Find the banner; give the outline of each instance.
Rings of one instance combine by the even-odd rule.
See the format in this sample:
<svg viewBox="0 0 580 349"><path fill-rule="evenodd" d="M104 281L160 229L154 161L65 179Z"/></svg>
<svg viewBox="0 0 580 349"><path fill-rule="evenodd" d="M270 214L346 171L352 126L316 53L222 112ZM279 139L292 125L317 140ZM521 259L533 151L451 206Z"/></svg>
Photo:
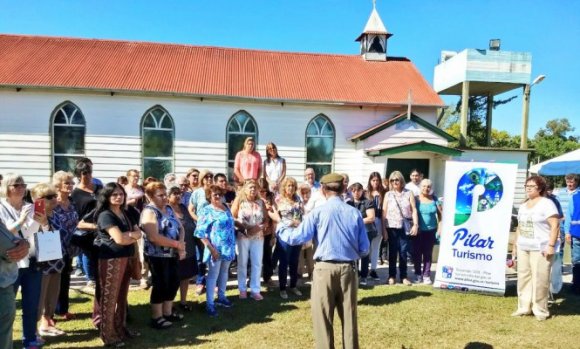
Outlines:
<svg viewBox="0 0 580 349"><path fill-rule="evenodd" d="M505 294L505 268L510 229L510 222L514 198L517 164L446 161L441 240L434 287L444 289L479 292L495 294Z"/></svg>

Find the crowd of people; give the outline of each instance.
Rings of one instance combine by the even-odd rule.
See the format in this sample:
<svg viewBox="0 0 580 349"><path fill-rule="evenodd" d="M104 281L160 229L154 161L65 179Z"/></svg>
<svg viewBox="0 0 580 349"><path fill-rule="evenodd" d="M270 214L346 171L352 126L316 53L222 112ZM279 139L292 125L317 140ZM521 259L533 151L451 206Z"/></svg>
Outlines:
<svg viewBox="0 0 580 349"><path fill-rule="evenodd" d="M388 285L430 284L433 247L441 232L441 202L433 192L432 182L414 169L407 184L401 172L393 171L384 181L378 172L371 173L366 184L350 184L348 175L340 174L341 185L327 187L337 195L330 195L318 181L312 168L307 168L302 182L286 175L286 164L273 143L267 144L265 160L255 150L254 140L249 136L235 159L233 183L229 183L226 174L192 168L184 175L168 174L163 178L140 178L139 170L129 170L115 182L104 184L92 176L94 164L87 158L77 159L73 173L57 171L49 183L40 183L29 189L23 177L13 173L5 174L0 186L0 229L12 244L2 250L0 261L0 348L12 347L12 325L14 321L14 292L20 290L22 299L22 339L24 348L40 348L45 341L41 337L65 335L54 320L66 321L75 317L69 310L69 292L72 272L84 275L95 293L92 320L105 346L121 347L140 332L127 328L128 294L131 279L140 280L143 288L150 289L151 329L167 329L184 318L183 312L193 310L187 298L190 281L195 283L195 294L206 294L206 311L209 316L218 316L218 307L232 307L233 303L226 295L226 285L235 261L239 299L263 300L262 285L277 287L280 298L301 297L299 279L305 275L312 280L315 262L337 262L319 257L332 252L317 250L324 246L320 236L304 233L305 240L277 237L297 230L304 219L317 212L307 223L320 218L319 208L337 200L350 206L360 213L368 246L362 254L347 257L355 262L357 287L379 282L376 265L388 260ZM514 256L518 255L518 316L533 313L539 318L550 316L543 298L547 293L544 286L550 275L551 256L559 251L559 221L566 213L565 238L576 247L573 254L575 290L580 291L580 197L577 193L578 177L571 176L565 203L565 212L554 213L552 200L545 199L545 184L542 177L532 177L525 183L529 200L520 207L520 228ZM33 235L42 231L59 231L63 258L39 263ZM408 258L412 259L415 276L407 275ZM277 269L279 282L274 284L272 277ZM543 241L537 246L538 228Z"/></svg>

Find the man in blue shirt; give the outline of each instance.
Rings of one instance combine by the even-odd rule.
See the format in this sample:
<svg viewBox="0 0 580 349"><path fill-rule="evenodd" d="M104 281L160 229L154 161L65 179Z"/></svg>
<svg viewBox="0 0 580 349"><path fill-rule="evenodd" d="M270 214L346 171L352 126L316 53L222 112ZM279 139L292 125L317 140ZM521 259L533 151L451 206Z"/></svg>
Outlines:
<svg viewBox="0 0 580 349"><path fill-rule="evenodd" d="M573 293L580 294L580 192L576 189L570 196L566 212L564 227L566 241L572 246L572 289ZM568 177L566 177L567 181Z"/></svg>
<svg viewBox="0 0 580 349"><path fill-rule="evenodd" d="M338 311L339 316L342 320L342 328L343 348L358 349L357 300L358 280L356 262L359 258L368 254L370 245L361 214L355 208L344 203L341 198L343 190L343 176L332 173L321 178L322 190L327 199L326 203L310 212L296 229L279 229L278 238L291 245L300 245L312 239L317 247L314 257L315 261L311 299L312 316L316 348L323 349L334 348L333 326L334 308Z"/></svg>
<svg viewBox="0 0 580 349"><path fill-rule="evenodd" d="M12 349L12 342L13 325L16 313L15 302L15 294L13 285L18 277L18 267L16 262L28 255L30 246L26 240L19 239L6 228L4 224L0 220L0 239L2 239L2 246L11 242L12 247L0 255L0 348Z"/></svg>

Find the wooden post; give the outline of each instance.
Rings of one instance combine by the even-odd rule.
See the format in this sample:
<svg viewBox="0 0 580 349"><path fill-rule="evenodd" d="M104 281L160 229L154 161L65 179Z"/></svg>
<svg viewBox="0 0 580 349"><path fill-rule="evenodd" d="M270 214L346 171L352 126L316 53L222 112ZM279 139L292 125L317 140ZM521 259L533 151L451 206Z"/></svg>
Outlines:
<svg viewBox="0 0 580 349"><path fill-rule="evenodd" d="M486 122L486 144L488 147L491 146L492 132L492 122L493 100L493 94L489 93L487 97Z"/></svg>
<svg viewBox="0 0 580 349"><path fill-rule="evenodd" d="M462 85L462 103L461 108L460 131L460 146L466 146L467 142L467 130L469 102L469 81L464 81Z"/></svg>
<svg viewBox="0 0 580 349"><path fill-rule="evenodd" d="M531 88L531 84L527 84L524 86L523 97L522 115L521 132L521 138L520 149L527 149L528 137L528 128L529 108Z"/></svg>

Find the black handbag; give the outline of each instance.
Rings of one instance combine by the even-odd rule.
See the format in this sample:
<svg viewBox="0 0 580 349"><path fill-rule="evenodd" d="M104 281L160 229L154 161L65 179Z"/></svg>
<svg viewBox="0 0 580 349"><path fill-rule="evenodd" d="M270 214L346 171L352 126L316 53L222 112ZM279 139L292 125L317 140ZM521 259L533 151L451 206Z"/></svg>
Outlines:
<svg viewBox="0 0 580 349"><path fill-rule="evenodd" d="M92 231L77 229L71 237L70 243L80 248L84 251L92 251L94 242L96 236L96 232Z"/></svg>

